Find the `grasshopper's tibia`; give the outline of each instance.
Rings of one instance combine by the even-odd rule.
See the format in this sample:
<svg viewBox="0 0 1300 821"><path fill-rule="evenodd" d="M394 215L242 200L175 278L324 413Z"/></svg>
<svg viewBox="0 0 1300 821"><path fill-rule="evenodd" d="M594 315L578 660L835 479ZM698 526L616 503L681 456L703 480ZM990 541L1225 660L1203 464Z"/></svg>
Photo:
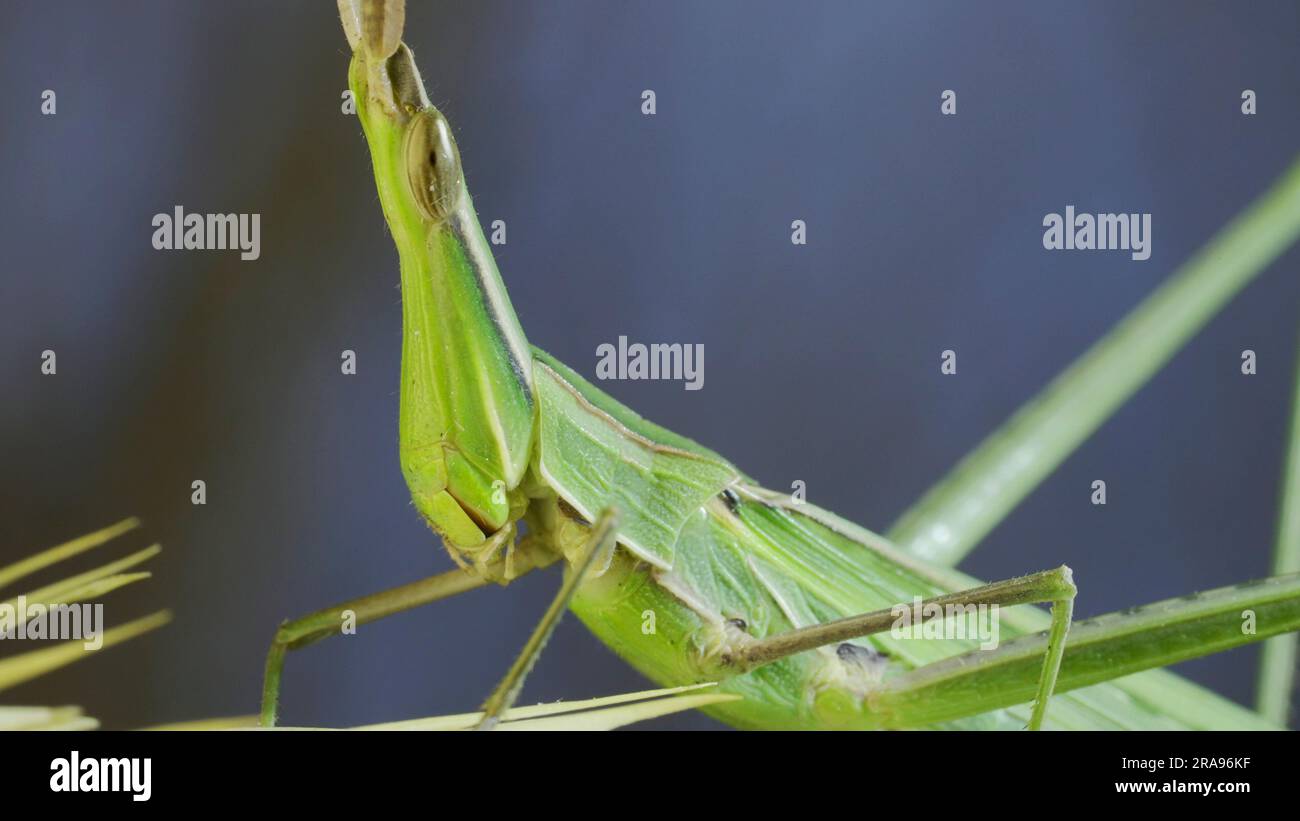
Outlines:
<svg viewBox="0 0 1300 821"><path fill-rule="evenodd" d="M526 643L522 651L483 706L483 715L476 729L492 729L501 717L514 703L528 674L531 670L582 582L598 557L606 556L614 548L617 513L612 509L606 508L592 527L582 552L570 567L563 584Z"/></svg>
<svg viewBox="0 0 1300 821"><path fill-rule="evenodd" d="M1058 568L924 600L919 609L923 621L944 616L950 606L959 607L986 605L1009 606L1037 603L1052 603L1052 620L1028 728L1034 730L1042 728L1048 701L1054 690L1064 651L1077 590L1073 583L1070 568L1063 566ZM895 607L790 631L763 639L746 642L722 655L720 662L733 673L743 673L801 652L890 630L899 618Z"/></svg>

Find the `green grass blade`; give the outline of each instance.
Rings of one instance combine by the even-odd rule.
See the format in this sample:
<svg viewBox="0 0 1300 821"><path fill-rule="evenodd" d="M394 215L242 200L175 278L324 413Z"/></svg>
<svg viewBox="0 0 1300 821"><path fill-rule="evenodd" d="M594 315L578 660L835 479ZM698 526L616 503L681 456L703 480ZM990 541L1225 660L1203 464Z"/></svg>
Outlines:
<svg viewBox="0 0 1300 821"><path fill-rule="evenodd" d="M558 716L507 722L500 725L498 729L508 731L553 731L560 730L583 731L607 731L651 719L724 702L740 700L740 696L725 693L676 696L580 713L570 716Z"/></svg>
<svg viewBox="0 0 1300 821"><path fill-rule="evenodd" d="M657 717L739 699L738 695L715 692L693 692L717 686L715 681L699 684L573 701L566 701L511 708L506 711L496 730L609 730ZM411 731L441 731L473 729L485 713L473 712L368 725L350 728L354 730ZM247 728L265 732L325 730L317 727L256 727L256 719L241 717L168 725L151 729L222 729Z"/></svg>
<svg viewBox="0 0 1300 821"><path fill-rule="evenodd" d="M598 710L630 703L675 696L702 689L716 687L716 681L700 684L649 690L588 699L547 703L523 706L513 706L504 714L503 723L569 714L590 710ZM353 729L378 730L452 730L471 729L483 718L483 711L368 725Z"/></svg>
<svg viewBox="0 0 1300 821"><path fill-rule="evenodd" d="M1298 161L1262 196L1221 231L1113 329L978 446L897 521L887 535L891 541L918 556L934 562L956 564L1022 500L1147 381L1220 309L1300 236L1300 165Z"/></svg>
<svg viewBox="0 0 1300 821"><path fill-rule="evenodd" d="M104 544L122 534L140 526L140 520L134 517L130 517L110 526L41 552L11 565L0 567L0 587L6 586L17 580L57 563Z"/></svg>
<svg viewBox="0 0 1300 821"><path fill-rule="evenodd" d="M81 602L103 595L127 584L150 577L148 573L127 573L123 572L144 562L160 553L162 547L156 544L135 553L87 572L65 579L27 593L23 596L28 604L40 604L48 606ZM18 597L0 603L0 606L18 607Z"/></svg>
<svg viewBox="0 0 1300 821"><path fill-rule="evenodd" d="M41 649L26 652L0 661L0 691L7 689L74 662L91 656L103 649L144 634L164 625L170 621L171 615L167 610L154 613L103 632L102 643L98 650L87 650L82 640L69 640Z"/></svg>
<svg viewBox="0 0 1300 821"><path fill-rule="evenodd" d="M0 732L43 730L88 730L97 729L99 725L97 720L83 715L81 708L73 706L55 708L35 707L0 707Z"/></svg>
<svg viewBox="0 0 1300 821"><path fill-rule="evenodd" d="M1273 564L1273 574L1300 573L1300 350L1298 350L1288 449L1285 462ZM1261 713L1272 721L1285 725L1288 721L1297 659L1297 635L1293 633L1271 639L1263 647L1257 693L1257 705Z"/></svg>
<svg viewBox="0 0 1300 821"><path fill-rule="evenodd" d="M1272 578L1168 600L1075 623L1070 632L1055 690L1060 693L1220 651L1300 629L1300 574ZM1034 697L1047 640L1040 634L1009 641L993 652L963 654L902 675L873 697L874 706L903 726L950 720L975 711L996 709L1030 701Z"/></svg>

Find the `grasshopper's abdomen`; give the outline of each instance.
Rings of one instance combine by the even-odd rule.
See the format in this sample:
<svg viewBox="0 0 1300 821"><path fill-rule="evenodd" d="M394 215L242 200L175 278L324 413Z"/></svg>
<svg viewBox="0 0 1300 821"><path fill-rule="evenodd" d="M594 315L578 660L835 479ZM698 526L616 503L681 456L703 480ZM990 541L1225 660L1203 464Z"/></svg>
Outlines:
<svg viewBox="0 0 1300 821"><path fill-rule="evenodd" d="M705 710L734 727L761 729L883 729L906 725L872 698L890 678L929 661L970 648L960 641L902 641L885 634L801 652L746 673L728 669L727 657L744 643L907 601L914 595L933 595L934 587L857 541L848 540L814 516L773 502L775 494L742 482L705 504L687 523L676 542L673 568L665 570L637 559L630 551L621 551L607 573L581 587L571 608L598 637L633 666L665 687L717 680L721 689L743 697ZM1019 728L1024 720L1004 710L951 723L953 728Z"/></svg>
<svg viewBox="0 0 1300 821"><path fill-rule="evenodd" d="M722 706L718 713L732 724L771 727L879 726L863 700L885 671L889 663L870 641L824 648L779 661L742 676L727 668L727 657L741 644L845 614L817 598L816 585L778 566L781 552L826 549L795 529L790 534L782 511L725 459L691 441L644 420L541 351L534 351L539 427L537 447L538 475L565 506L589 522L603 509L619 510L618 550L607 571L581 586L571 607L596 635L633 665L666 686L727 679L724 686L745 698ZM583 542L578 532L566 542L551 545L555 552L569 554ZM559 543L559 528L549 527L542 535Z"/></svg>
<svg viewBox="0 0 1300 821"><path fill-rule="evenodd" d="M665 687L719 680L723 689L743 696L741 701L724 703L710 713L735 727L763 729L879 728L882 724L868 707L867 694L885 673L890 662L865 641L853 643L850 653L834 646L799 654L738 676L726 669L725 657L741 643L787 631L796 625L779 599L756 572L742 541L733 536L724 513L709 505L691 519L678 542L678 563L672 571L654 567L623 551L605 574L582 587L571 608L598 637L633 666Z"/></svg>

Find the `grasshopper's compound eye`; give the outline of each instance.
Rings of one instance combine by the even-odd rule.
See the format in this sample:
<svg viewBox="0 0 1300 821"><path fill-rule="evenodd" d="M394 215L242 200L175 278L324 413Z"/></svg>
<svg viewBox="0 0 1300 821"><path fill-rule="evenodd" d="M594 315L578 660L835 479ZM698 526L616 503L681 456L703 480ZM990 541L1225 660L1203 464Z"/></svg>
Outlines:
<svg viewBox="0 0 1300 821"><path fill-rule="evenodd" d="M406 159L408 179L413 196L427 219L441 221L456 208L462 188L462 172L459 155L447 121L436 109L429 108L418 113L409 123L406 141Z"/></svg>

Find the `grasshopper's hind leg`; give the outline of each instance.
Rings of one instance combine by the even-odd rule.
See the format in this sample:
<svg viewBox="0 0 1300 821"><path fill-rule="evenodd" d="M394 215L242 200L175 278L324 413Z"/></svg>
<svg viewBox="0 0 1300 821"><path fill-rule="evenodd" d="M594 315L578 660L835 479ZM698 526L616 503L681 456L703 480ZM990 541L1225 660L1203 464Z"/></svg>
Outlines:
<svg viewBox="0 0 1300 821"><path fill-rule="evenodd" d="M1070 625L1076 591L1069 567L1063 567L924 600L920 612L946 613L949 606L989 605L1008 606L1037 603L1052 603L1052 618L1028 729L1041 729L1048 701L1054 690L1065 648L1066 636ZM746 672L806 650L888 631L898 619L895 607L798 629L746 643L723 657L723 664L734 672Z"/></svg>

